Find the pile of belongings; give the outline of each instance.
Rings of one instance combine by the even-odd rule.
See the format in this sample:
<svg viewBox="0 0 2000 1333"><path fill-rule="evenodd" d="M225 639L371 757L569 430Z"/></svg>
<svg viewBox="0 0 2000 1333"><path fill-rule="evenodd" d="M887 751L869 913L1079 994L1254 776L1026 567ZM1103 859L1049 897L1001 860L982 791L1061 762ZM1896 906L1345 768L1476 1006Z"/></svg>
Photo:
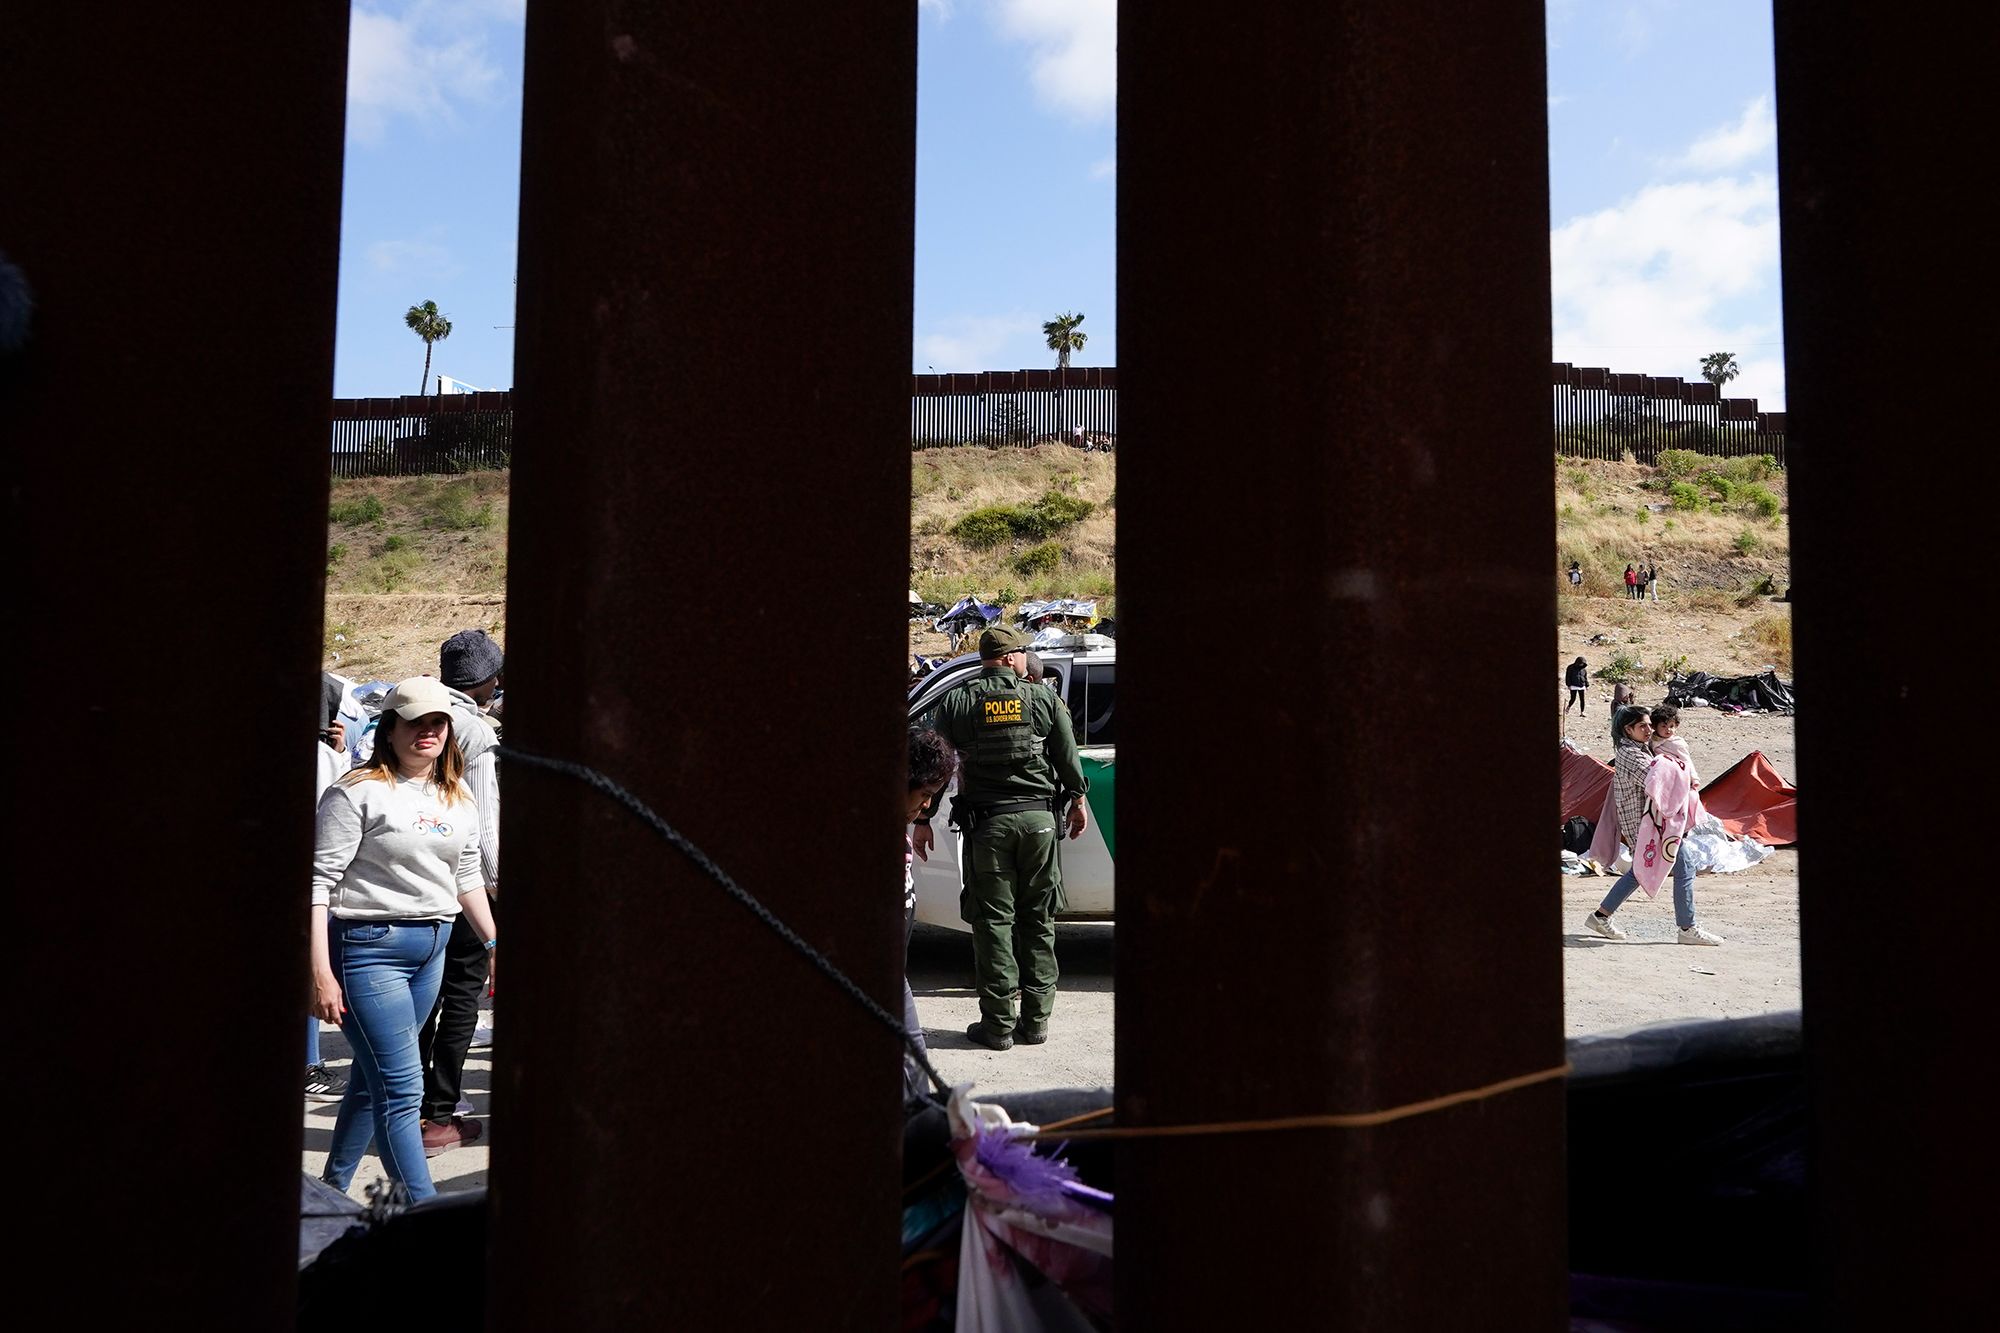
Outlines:
<svg viewBox="0 0 2000 1333"><path fill-rule="evenodd" d="M957 653L965 640L1000 620L1003 613L1002 606L982 602L974 595L968 594L933 621L933 628L949 638L952 651Z"/></svg>
<svg viewBox="0 0 2000 1333"><path fill-rule="evenodd" d="M1001 1107L973 1100L967 1084L959 1086L945 1108L929 1107L906 1127L903 1226L903 1329L975 1333L1082 1333L1110 1326L1112 1291L1113 1195L1092 1185L1061 1155L1045 1155L1023 1137L1039 1127L1014 1120Z"/></svg>
<svg viewBox="0 0 2000 1333"><path fill-rule="evenodd" d="M922 600L915 590L910 590L908 603L909 607L909 619L913 621L922 620L927 622L945 614L947 610L943 605Z"/></svg>
<svg viewBox="0 0 2000 1333"><path fill-rule="evenodd" d="M1752 751L1720 776L1703 784L1698 793L1704 811L1693 829L1682 840L1681 855L1688 857L1698 873L1734 873L1766 860L1774 847L1796 844L1796 790L1780 776L1760 751ZM1609 797L1614 766L1582 752L1565 737L1560 749L1563 874L1583 874L1596 822ZM1622 854L1616 865L1599 868L1606 872L1623 869L1628 857Z"/></svg>
<svg viewBox="0 0 2000 1333"><path fill-rule="evenodd" d="M1671 677L1665 702L1675 707L1704 706L1731 712L1768 711L1791 713L1796 705L1793 685L1780 679L1773 670L1754 675L1720 679L1699 671Z"/></svg>
<svg viewBox="0 0 2000 1333"><path fill-rule="evenodd" d="M1030 647L1054 646L1066 637L1088 632L1099 624L1096 601L1087 599L1058 598L1025 602L1016 613L1015 621L1034 636Z"/></svg>

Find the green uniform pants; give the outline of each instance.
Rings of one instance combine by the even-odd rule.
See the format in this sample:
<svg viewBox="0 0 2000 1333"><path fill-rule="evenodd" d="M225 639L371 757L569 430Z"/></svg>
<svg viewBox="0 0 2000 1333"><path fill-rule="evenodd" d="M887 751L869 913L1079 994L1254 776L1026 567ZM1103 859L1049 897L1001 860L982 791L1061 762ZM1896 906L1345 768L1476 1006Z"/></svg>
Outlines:
<svg viewBox="0 0 2000 1333"><path fill-rule="evenodd" d="M961 916L972 928L976 976L982 1020L990 1031L1010 1034L1016 1026L1014 996L1019 991L1021 1024L1034 1027L1046 1026L1053 1008L1058 977L1054 921L1060 887L1056 817L1045 810L998 815L980 824L963 842Z"/></svg>

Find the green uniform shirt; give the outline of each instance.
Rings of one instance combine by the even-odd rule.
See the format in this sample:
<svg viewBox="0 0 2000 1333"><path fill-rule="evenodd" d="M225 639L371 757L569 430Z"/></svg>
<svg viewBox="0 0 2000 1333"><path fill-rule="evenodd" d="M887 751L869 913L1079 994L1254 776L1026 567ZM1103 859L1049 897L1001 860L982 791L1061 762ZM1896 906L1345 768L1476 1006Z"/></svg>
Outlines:
<svg viewBox="0 0 2000 1333"><path fill-rule="evenodd" d="M1069 714L1059 697L1047 686L1031 683L1005 667L987 667L967 683L947 693L932 715L932 725L957 748L961 761L958 803L970 806L987 806L1087 792L1088 787Z"/></svg>

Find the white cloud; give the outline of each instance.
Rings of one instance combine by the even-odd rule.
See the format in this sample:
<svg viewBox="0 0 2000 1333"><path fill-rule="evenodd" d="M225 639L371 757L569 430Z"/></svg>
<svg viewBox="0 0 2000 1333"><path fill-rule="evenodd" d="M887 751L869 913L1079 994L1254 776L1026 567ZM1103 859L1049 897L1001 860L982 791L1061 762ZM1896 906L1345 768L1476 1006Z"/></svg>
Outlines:
<svg viewBox="0 0 2000 1333"><path fill-rule="evenodd" d="M935 368L940 372L961 372L1008 368L996 365L995 358L1018 339L1038 337L1039 322L1033 314L1018 311L1000 315L956 315L943 318L916 340L916 363Z"/></svg>
<svg viewBox="0 0 2000 1333"><path fill-rule="evenodd" d="M365 257L371 268L380 273L443 278L457 274L460 270L449 249L436 240L423 238L402 238L374 242L366 248ZM441 235L441 229L433 228L426 236Z"/></svg>
<svg viewBox="0 0 2000 1333"><path fill-rule="evenodd" d="M1776 185L1769 175L1654 184L1609 208L1570 220L1551 234L1554 359L1656 374L1697 375L1700 355L1717 350L1736 350L1744 374L1728 387L1732 395L1759 397L1767 408L1783 402L1783 371L1775 346L1781 336L1776 295L1779 249Z"/></svg>
<svg viewBox="0 0 2000 1333"><path fill-rule="evenodd" d="M1651 46L1654 34L1652 16L1642 4L1629 4L1620 17L1614 40L1616 44L1629 59L1642 54Z"/></svg>
<svg viewBox="0 0 2000 1333"><path fill-rule="evenodd" d="M1039 100L1046 106L1085 122L1106 118L1116 107L1117 0L999 0L994 17L1004 38L1029 45L1030 80Z"/></svg>
<svg viewBox="0 0 2000 1333"><path fill-rule="evenodd" d="M1100 160L1092 164L1090 171L1090 177L1094 180L1103 180L1112 178L1116 175L1117 164L1115 155Z"/></svg>
<svg viewBox="0 0 2000 1333"><path fill-rule="evenodd" d="M1699 172L1723 172L1747 165L1766 165L1775 147L1775 119L1768 96L1760 95L1747 104L1737 124L1716 128L1695 141L1675 164L1683 170Z"/></svg>
<svg viewBox="0 0 2000 1333"><path fill-rule="evenodd" d="M431 126L455 121L457 104L488 101L499 91L500 69L489 57L482 18L493 10L505 22L518 5L468 7L417 3L399 17L374 9L356 7L351 16L348 81L348 132L361 143L379 142L395 116L406 116Z"/></svg>

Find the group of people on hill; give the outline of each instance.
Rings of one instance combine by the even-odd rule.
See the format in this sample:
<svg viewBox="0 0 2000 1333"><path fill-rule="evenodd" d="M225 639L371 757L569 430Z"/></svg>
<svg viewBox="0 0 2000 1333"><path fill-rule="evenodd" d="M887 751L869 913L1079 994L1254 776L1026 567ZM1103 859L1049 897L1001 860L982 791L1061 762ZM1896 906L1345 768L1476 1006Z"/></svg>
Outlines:
<svg viewBox="0 0 2000 1333"><path fill-rule="evenodd" d="M1650 563L1635 566L1629 563L1623 572L1628 599L1658 601L1658 568Z"/></svg>
<svg viewBox="0 0 2000 1333"><path fill-rule="evenodd" d="M1640 564L1627 564L1623 577L1627 599L1659 601L1658 583L1659 570L1656 564L1647 562ZM1573 594L1582 594L1584 575L1580 561L1572 559L1566 572L1566 578Z"/></svg>

